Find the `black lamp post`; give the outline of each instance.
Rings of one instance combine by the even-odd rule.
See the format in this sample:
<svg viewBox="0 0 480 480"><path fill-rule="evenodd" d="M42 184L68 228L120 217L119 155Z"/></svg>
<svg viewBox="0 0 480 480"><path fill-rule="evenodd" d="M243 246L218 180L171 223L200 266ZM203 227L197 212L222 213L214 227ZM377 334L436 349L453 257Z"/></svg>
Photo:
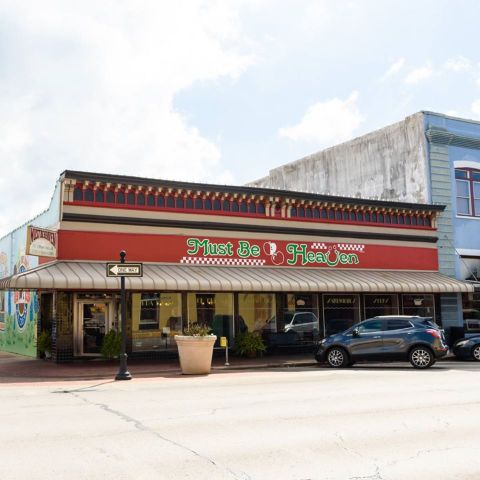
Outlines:
<svg viewBox="0 0 480 480"><path fill-rule="evenodd" d="M130 380L132 377L127 368L126 338L126 302L125 281L125 277L121 275L121 343L120 364L118 373L115 377L115 380ZM123 249L120 253L120 263L125 264L125 259L126 253Z"/></svg>

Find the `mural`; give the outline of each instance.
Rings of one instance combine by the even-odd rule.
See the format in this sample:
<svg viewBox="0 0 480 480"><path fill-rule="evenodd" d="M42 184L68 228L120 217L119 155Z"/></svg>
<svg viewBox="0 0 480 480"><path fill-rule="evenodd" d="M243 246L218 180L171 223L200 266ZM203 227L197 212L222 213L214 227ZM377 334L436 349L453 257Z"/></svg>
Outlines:
<svg viewBox="0 0 480 480"><path fill-rule="evenodd" d="M36 357L36 336L39 307L38 296L36 292L32 291L9 291L0 293L0 350ZM24 255L20 255L13 268L13 274L22 272L34 266L39 261L34 257L28 257ZM6 266L8 261L8 257L3 251L0 255L0 277L5 275L8 270Z"/></svg>

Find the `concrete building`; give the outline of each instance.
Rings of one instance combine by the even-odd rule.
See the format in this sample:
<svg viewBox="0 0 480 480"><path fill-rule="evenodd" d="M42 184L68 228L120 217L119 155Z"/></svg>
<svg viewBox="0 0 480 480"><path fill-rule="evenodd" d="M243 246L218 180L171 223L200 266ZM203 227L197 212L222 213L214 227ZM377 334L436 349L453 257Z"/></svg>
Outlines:
<svg viewBox="0 0 480 480"><path fill-rule="evenodd" d="M480 276L480 122L457 118L431 112L422 111L408 117L402 121L271 170L267 176L248 184L253 186L375 199L438 204L446 205L445 211L438 218L439 253L440 271L449 276L478 283ZM480 294L473 293L468 295L442 295L443 311L450 310L450 315L444 326L460 326L465 322L466 330L480 333Z"/></svg>

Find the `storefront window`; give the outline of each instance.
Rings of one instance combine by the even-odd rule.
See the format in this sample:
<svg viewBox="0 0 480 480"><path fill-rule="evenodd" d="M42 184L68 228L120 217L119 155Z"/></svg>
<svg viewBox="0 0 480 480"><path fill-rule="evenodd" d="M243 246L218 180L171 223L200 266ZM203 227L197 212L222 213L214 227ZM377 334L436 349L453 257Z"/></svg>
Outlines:
<svg viewBox="0 0 480 480"><path fill-rule="evenodd" d="M425 317L431 317L435 318L434 303L434 295L415 295L408 294L402 295L403 313L405 315L413 315Z"/></svg>
<svg viewBox="0 0 480 480"><path fill-rule="evenodd" d="M135 293L131 295L132 319L132 351L144 351L177 348L174 339L174 335L182 332L181 299L181 293L154 293Z"/></svg>
<svg viewBox="0 0 480 480"><path fill-rule="evenodd" d="M286 307L283 312L283 316L280 326L284 332L292 337L291 343L300 344L311 343L319 338L320 330L320 326L318 316L318 295L314 294L286 294Z"/></svg>
<svg viewBox="0 0 480 480"><path fill-rule="evenodd" d="M337 295L323 294L323 305L325 328L325 336L344 331L360 321L360 304L358 295Z"/></svg>
<svg viewBox="0 0 480 480"><path fill-rule="evenodd" d="M187 297L188 305L188 323L198 323L209 326L217 337L216 347L220 342L220 337L227 337L230 343L233 339L233 293L188 293Z"/></svg>
<svg viewBox="0 0 480 480"><path fill-rule="evenodd" d="M467 294L463 294L463 316L465 332L468 333L480 333L480 293L469 293Z"/></svg>
<svg viewBox="0 0 480 480"><path fill-rule="evenodd" d="M276 332L276 311L275 294L251 293L240 293L238 296L238 318L235 318L235 333L241 333L244 331L256 331L260 332L269 331Z"/></svg>
<svg viewBox="0 0 480 480"><path fill-rule="evenodd" d="M398 304L398 296L395 294L365 294L364 298L365 318L371 318L376 316L385 315L398 315L399 311Z"/></svg>

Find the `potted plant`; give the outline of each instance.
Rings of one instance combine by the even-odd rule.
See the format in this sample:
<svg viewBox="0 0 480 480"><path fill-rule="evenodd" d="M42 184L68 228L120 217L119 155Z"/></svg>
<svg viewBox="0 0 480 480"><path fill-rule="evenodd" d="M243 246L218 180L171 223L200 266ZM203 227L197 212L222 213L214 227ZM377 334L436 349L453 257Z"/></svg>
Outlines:
<svg viewBox="0 0 480 480"><path fill-rule="evenodd" d="M266 347L261 336L259 332L250 332L246 331L248 332L241 333L235 336L235 340L233 350L234 353L241 356L246 356L250 358L253 358L259 355L261 356L266 350Z"/></svg>
<svg viewBox="0 0 480 480"><path fill-rule="evenodd" d="M120 354L121 346L121 336L120 332L118 332L112 329L104 336L101 347L101 354L104 358L109 359L118 358Z"/></svg>
<svg viewBox="0 0 480 480"><path fill-rule="evenodd" d="M51 340L51 336L50 332L46 331L42 331L37 339L37 348L41 358L47 359L51 358L51 351L52 347Z"/></svg>
<svg viewBox="0 0 480 480"><path fill-rule="evenodd" d="M178 349L182 374L210 374L213 352L213 346L217 338L215 335L211 334L209 326L193 323L184 329L183 335L175 335L175 339Z"/></svg>

